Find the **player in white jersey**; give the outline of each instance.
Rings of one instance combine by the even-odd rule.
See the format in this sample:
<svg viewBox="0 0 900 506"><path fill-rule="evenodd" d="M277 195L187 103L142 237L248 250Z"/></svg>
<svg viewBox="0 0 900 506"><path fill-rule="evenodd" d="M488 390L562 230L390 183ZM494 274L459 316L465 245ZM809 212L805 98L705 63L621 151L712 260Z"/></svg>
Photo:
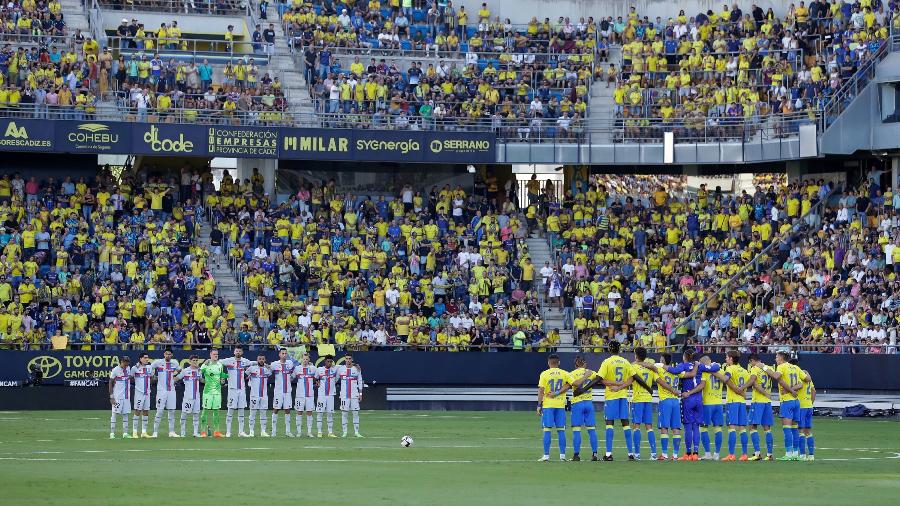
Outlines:
<svg viewBox="0 0 900 506"><path fill-rule="evenodd" d="M128 421L131 410L131 397L130 390L132 378L129 367L130 359L126 356L119 358L119 365L113 368L110 373L108 387L111 406L110 433L110 439L115 439L115 431L117 415L122 414L122 428L123 432L122 437L126 439L132 437L128 430Z"/></svg>
<svg viewBox="0 0 900 506"><path fill-rule="evenodd" d="M226 437L231 437L231 423L235 410L238 414L238 433L239 437L248 437L244 430L244 410L247 406L247 399L245 375L247 368L254 363L243 357L243 348L239 345L234 347L234 356L231 358L226 358L220 362L225 369L228 377L228 393L226 423Z"/></svg>
<svg viewBox="0 0 900 506"><path fill-rule="evenodd" d="M310 357L308 353L304 353L301 359L301 365L296 365L291 376L296 379L295 405L296 417L295 423L297 436L302 435L302 421L303 413L305 410L307 425L307 435L313 438L313 412L315 409L315 386L316 368L310 364Z"/></svg>
<svg viewBox="0 0 900 506"><path fill-rule="evenodd" d="M250 366L246 372L250 389L250 407L249 436L253 438L257 413L260 417L260 430L262 438L270 436L266 431L267 419L266 412L269 403L268 392L268 378L272 375L272 371L266 364L266 360L265 355L258 355L256 364Z"/></svg>
<svg viewBox="0 0 900 506"><path fill-rule="evenodd" d="M201 374L199 367L199 358L196 354L189 357L190 365L182 370L175 379L182 381L184 385L184 392L182 405L181 422L181 428L180 437L186 437L186 421L189 414L193 415L193 437L199 437L199 428L201 404L200 386Z"/></svg>
<svg viewBox="0 0 900 506"><path fill-rule="evenodd" d="M348 412L352 414L354 433L357 438L362 438L359 428L359 417L360 403L362 399L363 380L360 367L354 364L352 356L348 354L345 357L345 364L337 367L337 374L340 386L340 402L342 433L342 437L347 437L348 433L347 428L348 423L347 418Z"/></svg>
<svg viewBox="0 0 900 506"><path fill-rule="evenodd" d="M288 437L293 437L290 421L290 410L292 405L291 394L291 375L295 366L294 362L287 359L287 352L284 348L279 351L279 359L270 365L274 385L273 396L273 413L271 431L271 437L277 437L277 422L279 411L283 413L285 424L285 435Z"/></svg>
<svg viewBox="0 0 900 506"><path fill-rule="evenodd" d="M318 386L316 410L317 414L317 436L322 438L322 424L323 414L327 414L327 421L328 437L337 437L333 432L334 395L336 394L337 372L337 368L333 366L334 358L329 355L324 358L324 366L317 367L316 374L316 379Z"/></svg>
<svg viewBox="0 0 900 506"><path fill-rule="evenodd" d="M150 404L150 385L153 372L149 364L149 356L146 352L142 352L139 356L138 363L130 369L135 388L134 395L134 410L132 430L132 437L137 439L138 435L139 421L140 423L140 437L144 438L148 438Z"/></svg>
<svg viewBox="0 0 900 506"><path fill-rule="evenodd" d="M169 437L177 438L181 436L176 432L175 421L176 397L175 384L177 375L182 369L178 361L174 359L171 351L167 349L164 353L164 358L160 360L155 360L149 365L155 376L156 382L156 413L152 437L156 438L164 411L168 413L169 431Z"/></svg>

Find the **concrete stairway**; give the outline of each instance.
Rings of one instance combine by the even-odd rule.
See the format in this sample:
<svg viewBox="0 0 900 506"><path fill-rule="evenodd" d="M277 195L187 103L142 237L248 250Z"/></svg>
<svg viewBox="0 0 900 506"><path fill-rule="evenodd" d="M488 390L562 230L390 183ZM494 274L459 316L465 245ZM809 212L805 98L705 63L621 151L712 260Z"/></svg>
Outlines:
<svg viewBox="0 0 900 506"><path fill-rule="evenodd" d="M610 84L609 88L604 81L596 81L591 89L591 97L588 112L588 119L598 126L606 129L601 132L592 133L592 142L607 143L612 143L612 137L608 129L615 118L614 113L614 103L613 94L615 90L615 84ZM606 75L609 64L614 64L621 72L622 62L621 46L610 47L608 55L608 62L599 63L604 69L604 76Z"/></svg>
<svg viewBox="0 0 900 506"><path fill-rule="evenodd" d="M82 4L82 0L60 0L62 11L69 35L74 34L75 29L80 29L83 34L93 36L90 28L88 19L86 16L84 8Z"/></svg>
<svg viewBox="0 0 900 506"><path fill-rule="evenodd" d="M275 33L275 56L269 61L268 69L282 80L282 88L290 104L296 112L311 116L314 111L309 95L309 91L303 74L302 57L300 53L292 54L288 44L288 40L284 32L276 8L270 5L267 20L255 20L263 30L267 28L269 23L273 24L273 29ZM252 32L254 18L247 22ZM254 13L258 13L258 4L253 2Z"/></svg>
<svg viewBox="0 0 900 506"><path fill-rule="evenodd" d="M241 321L243 314L250 314L250 309L243 295L243 291L234 274L226 260L226 252L223 252L218 262L211 256L208 262L208 267L216 282L216 296L221 297L227 302L234 303L234 311L237 321ZM201 222L200 233L198 240L201 245L208 248L209 246L211 228L208 222L205 220Z"/></svg>
<svg viewBox="0 0 900 506"><path fill-rule="evenodd" d="M559 329L560 337L560 351L575 351L573 333L570 329L563 330L564 324L563 312L557 306L551 307L548 303L545 290L542 285L539 288L541 305L544 316L545 330ZM552 252L546 238L538 236L539 237L529 237L526 242L532 261L536 268L535 277L535 284L540 285L542 279L539 273L540 269L544 267L545 262L549 261L552 266L554 263Z"/></svg>

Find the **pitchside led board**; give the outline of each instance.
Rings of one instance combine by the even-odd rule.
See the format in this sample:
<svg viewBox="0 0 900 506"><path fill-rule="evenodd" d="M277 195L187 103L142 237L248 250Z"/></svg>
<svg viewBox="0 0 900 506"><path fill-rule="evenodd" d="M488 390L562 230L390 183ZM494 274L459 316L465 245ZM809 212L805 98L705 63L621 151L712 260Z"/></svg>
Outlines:
<svg viewBox="0 0 900 506"><path fill-rule="evenodd" d="M0 150L98 154L133 154L137 155L259 158L436 163L492 163L496 161L496 136L487 132L451 132L249 127L218 125L186 125L182 124L60 120L52 121L3 117L0 121Z"/></svg>

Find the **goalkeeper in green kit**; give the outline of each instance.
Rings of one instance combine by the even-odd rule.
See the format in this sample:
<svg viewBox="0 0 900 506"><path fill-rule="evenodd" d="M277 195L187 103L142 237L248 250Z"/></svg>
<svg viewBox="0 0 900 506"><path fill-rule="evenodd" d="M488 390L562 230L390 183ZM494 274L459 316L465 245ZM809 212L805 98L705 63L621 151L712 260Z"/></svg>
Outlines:
<svg viewBox="0 0 900 506"><path fill-rule="evenodd" d="M211 436L221 438L222 434L219 430L219 414L222 402L221 397L221 387L227 377L223 367L218 361L218 350L213 349L210 353L210 358L200 368L201 376L201 380L204 384L202 400L202 408L200 424L204 429L200 436L205 438L211 432ZM210 420L212 424L212 432L210 429Z"/></svg>

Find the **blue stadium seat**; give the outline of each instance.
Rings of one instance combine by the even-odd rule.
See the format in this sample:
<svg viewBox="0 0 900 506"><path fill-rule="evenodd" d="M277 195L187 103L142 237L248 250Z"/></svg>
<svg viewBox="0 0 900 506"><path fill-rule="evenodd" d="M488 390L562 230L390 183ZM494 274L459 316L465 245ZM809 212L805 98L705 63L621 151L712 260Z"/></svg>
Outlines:
<svg viewBox="0 0 900 506"><path fill-rule="evenodd" d="M407 51L412 50L412 45L410 41L408 40L401 40L400 42L400 46L402 50L406 50Z"/></svg>
<svg viewBox="0 0 900 506"><path fill-rule="evenodd" d="M412 15L412 21L415 23L425 23L427 15L426 10L422 9L414 9Z"/></svg>

